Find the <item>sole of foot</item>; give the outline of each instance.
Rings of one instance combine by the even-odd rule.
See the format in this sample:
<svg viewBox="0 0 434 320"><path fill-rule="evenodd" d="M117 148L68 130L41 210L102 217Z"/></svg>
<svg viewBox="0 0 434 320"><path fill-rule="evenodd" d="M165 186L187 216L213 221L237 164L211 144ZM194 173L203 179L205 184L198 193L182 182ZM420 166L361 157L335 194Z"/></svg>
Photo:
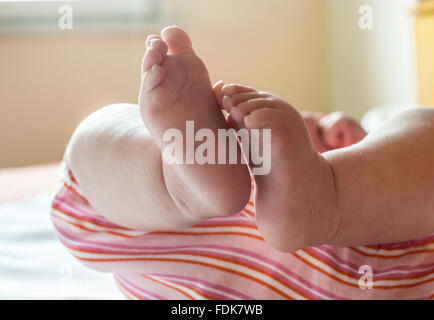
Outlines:
<svg viewBox="0 0 434 320"><path fill-rule="evenodd" d="M269 174L255 176L256 190L256 218L258 226L265 240L278 250L290 252L309 246L320 245L328 242L333 236L339 223L339 218L334 216L333 206L335 195L333 174L330 167L323 157L316 151L303 118L298 111L282 99L270 93L259 91L246 86L235 84L221 85L215 88L215 95L220 102L220 106L230 114L231 121L236 128L257 129L271 129L271 170Z"/></svg>
<svg viewBox="0 0 434 320"><path fill-rule="evenodd" d="M146 42L147 50L142 63L142 80L139 98L139 104L143 120L155 142L162 152L171 143L163 138L168 129L178 129L186 136L186 121L194 121L194 127L196 131L206 128L212 131L216 137L219 129L228 129L228 125L223 114L219 108L214 95L206 66L194 52L190 38L180 27L172 26L162 30L161 35L149 36ZM251 180L247 166L240 161L236 164L181 164L169 165L163 162L163 173L168 191L182 213L191 218L192 224L207 218L234 214L242 210L247 203L251 193ZM238 147L237 155L241 160L242 154ZM216 149L216 154L221 151Z"/></svg>

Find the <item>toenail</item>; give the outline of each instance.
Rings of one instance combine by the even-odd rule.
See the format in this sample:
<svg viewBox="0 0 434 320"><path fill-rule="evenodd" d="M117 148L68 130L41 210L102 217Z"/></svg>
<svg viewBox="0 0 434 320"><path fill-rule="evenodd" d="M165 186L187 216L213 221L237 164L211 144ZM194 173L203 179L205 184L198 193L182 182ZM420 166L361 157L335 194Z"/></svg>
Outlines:
<svg viewBox="0 0 434 320"><path fill-rule="evenodd" d="M151 39L150 42L150 47L153 47L156 42L159 40L157 39Z"/></svg>
<svg viewBox="0 0 434 320"><path fill-rule="evenodd" d="M159 54L158 55L160 59L162 58L162 54L161 51L155 48L152 48L151 46L150 51L153 51L154 56L155 54Z"/></svg>
<svg viewBox="0 0 434 320"><path fill-rule="evenodd" d="M148 36L146 40L146 46L149 47L152 45L152 41L155 40L159 40L154 37L156 36Z"/></svg>

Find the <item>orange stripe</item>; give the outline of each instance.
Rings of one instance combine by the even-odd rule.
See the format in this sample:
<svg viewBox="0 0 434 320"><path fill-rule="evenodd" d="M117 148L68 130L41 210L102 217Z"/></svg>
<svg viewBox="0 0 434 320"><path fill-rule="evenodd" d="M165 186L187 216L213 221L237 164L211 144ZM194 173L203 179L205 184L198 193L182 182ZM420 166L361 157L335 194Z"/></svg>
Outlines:
<svg viewBox="0 0 434 320"><path fill-rule="evenodd" d="M77 216L70 212L65 210L66 209L61 209L58 205L52 204L52 208L70 217L78 220L87 222L94 225L107 228L115 229L119 229L127 231L133 231L132 229L128 229L123 227L115 227L94 221L83 217Z"/></svg>
<svg viewBox="0 0 434 320"><path fill-rule="evenodd" d="M407 249L413 247L420 247L432 244L434 243L434 240L428 240L425 242L423 242L415 244L411 244L393 247L394 248L381 247L381 245L379 249L379 246L366 246L364 247L372 249L376 250L380 250L391 251L402 250Z"/></svg>
<svg viewBox="0 0 434 320"><path fill-rule="evenodd" d="M88 229L88 228L83 226L69 221L61 217L56 215L53 213L52 212L52 216L63 221L64 222L79 228L90 232L97 232L96 230Z"/></svg>
<svg viewBox="0 0 434 320"><path fill-rule="evenodd" d="M86 202L87 204L88 202L88 200L77 191L71 186L69 185L65 182L64 183L64 187L67 189L71 191L82 200Z"/></svg>
<svg viewBox="0 0 434 320"><path fill-rule="evenodd" d="M386 278L376 279L376 281L395 281L408 280L412 280L424 277L431 274L434 274L434 272L433 270L429 270L425 273L423 273L419 275L409 276L401 278ZM434 278L432 279L433 281L434 279Z"/></svg>
<svg viewBox="0 0 434 320"><path fill-rule="evenodd" d="M345 284L354 287L359 287L359 285L343 280L325 270L318 267L313 264L300 256L296 253L292 253L295 257L312 267L314 269L335 280L343 284ZM374 284L374 288L377 289L382 289L387 290L391 289L404 288L413 287L426 283L433 281L434 281L434 277L433 279L423 280L425 281L418 282L411 284L400 285L388 286L381 286L375 285L375 281ZM381 279L382 280L377 280L379 281L383 280Z"/></svg>
<svg viewBox="0 0 434 320"><path fill-rule="evenodd" d="M157 231L153 232L150 232L146 234L159 235L178 235L195 236L218 235L231 235L251 237L259 240L264 241L262 237L257 235L252 235L247 233L235 232L212 232L204 233L182 232L174 232L176 231L170 232ZM139 236L133 236L122 234L112 231L108 231L92 230L84 227L80 227L79 225L66 220L56 215L60 219L65 222L89 231L94 232L105 232L123 237L128 238L136 238ZM57 210L66 215L70 216L68 213L54 206L51 207L56 210ZM96 224L84 219L77 219L79 220L83 220L96 225ZM72 216L73 218L77 218L76 216Z"/></svg>
<svg viewBox="0 0 434 320"><path fill-rule="evenodd" d="M294 298L286 294L280 290L259 279L243 273L223 267L210 264L198 261L193 261L181 259L165 258L151 258L129 259L96 259L84 258L73 255L78 259L83 261L96 262L111 262L134 261L153 261L170 262L187 263L192 264L196 264L216 269L223 271L243 277L258 283L266 287L284 297L291 300L294 300Z"/></svg>
<svg viewBox="0 0 434 320"><path fill-rule="evenodd" d="M398 285L390 287L386 286L379 286L375 285L375 281L374 284L374 288L377 289L392 289L405 288L409 288L413 287L427 283L432 282L434 281L434 278L432 278L423 281L411 284Z"/></svg>
<svg viewBox="0 0 434 320"><path fill-rule="evenodd" d="M182 294L188 298L192 300L197 300L194 297L180 289L163 282L146 275L140 275L143 277L153 281L162 285L170 288L177 291Z"/></svg>
<svg viewBox="0 0 434 320"><path fill-rule="evenodd" d="M70 212L66 211L62 209L57 205L52 204L52 208L57 210L69 216L78 220L85 221L92 224L103 227L110 228L120 229L128 231L132 231L134 230L128 228L122 227L121 226L115 227L100 223L96 222L92 220L77 216ZM255 226L251 225L237 224L227 224L207 225L203 225L199 224L191 227L192 228L202 228L225 227L243 227L251 229L258 230L259 229ZM261 240L263 240L263 238L259 236L251 235L252 236ZM164 233L160 232L156 231L157 232L150 232L150 234L159 234ZM188 234L184 232L183 232L182 234ZM239 233L232 233L234 234L238 234L239 236ZM170 232L163 232L165 233L169 233ZM128 236L131 237L136 237L134 236Z"/></svg>
<svg viewBox="0 0 434 320"><path fill-rule="evenodd" d="M191 286L184 283L178 282L180 281L171 280L172 282L185 287L193 291L199 295L205 298L205 299L212 300L222 300L220 299L215 298L217 297L211 296L200 291Z"/></svg>
<svg viewBox="0 0 434 320"><path fill-rule="evenodd" d="M160 235L177 235L196 236L217 235L229 235L244 236L254 238L259 240L264 241L264 240L261 236L244 233L238 232L209 232L205 233L199 232L175 232L177 231L169 232L158 231L154 232L151 232L147 234Z"/></svg>
<svg viewBox="0 0 434 320"><path fill-rule="evenodd" d="M316 259L325 264L331 268L338 273L345 275L353 279L358 280L359 280L359 277L355 277L355 276L349 273L347 273L343 271L338 269L330 263L324 260L319 257L316 256L309 252L304 249L302 249L302 251L315 259Z"/></svg>
<svg viewBox="0 0 434 320"><path fill-rule="evenodd" d="M71 171L69 169L68 171L68 175L71 181L75 183L76 185L77 183L77 182L74 176L73 176Z"/></svg>
<svg viewBox="0 0 434 320"><path fill-rule="evenodd" d="M312 268L327 276L328 276L341 283L344 284L354 287L359 287L358 285L348 282L337 277L318 267L313 264L297 254L298 253L292 253L293 256L300 260L304 263L308 265Z"/></svg>
<svg viewBox="0 0 434 320"><path fill-rule="evenodd" d="M232 263L237 265L241 265L254 271L258 272L271 278L278 282L289 289L296 292L307 299L312 299L312 298L292 287L273 275L269 273L258 268L252 266L246 263L244 263L228 258L218 257L213 255L194 252L184 251L168 251L166 252L139 253L142 255L147 255L145 254L154 255L166 255L170 254L177 255L186 255L195 256L214 259L220 261ZM72 250L79 252L91 253L96 254L100 254L103 252L94 251L96 250L82 249L74 248L66 244L64 245ZM138 257L136 258L124 258L127 259L142 259ZM116 253L103 253L108 255L113 254L118 254ZM135 254L133 253L120 253L123 254Z"/></svg>
<svg viewBox="0 0 434 320"><path fill-rule="evenodd" d="M254 207L254 202L249 200L248 203L250 205Z"/></svg>
<svg viewBox="0 0 434 320"><path fill-rule="evenodd" d="M387 259L393 259L402 257L407 255L419 253L429 253L434 252L434 249L421 250L417 250L403 253L403 254L391 256L376 254L372 254L366 253L360 250L353 247L347 247L354 251L360 254L361 255L368 257L380 258Z"/></svg>
<svg viewBox="0 0 434 320"><path fill-rule="evenodd" d="M105 224L97 222L92 220L77 216L70 212L60 208L59 206L53 203L50 207L57 211L58 211L68 216L69 217L82 221L85 221L91 224L101 227L112 229L119 229L128 230L128 229L120 227L118 228L112 227L114 226L109 226Z"/></svg>
<svg viewBox="0 0 434 320"><path fill-rule="evenodd" d="M255 213L252 211L248 209L244 208L245 209L241 210L253 217L255 216Z"/></svg>
<svg viewBox="0 0 434 320"><path fill-rule="evenodd" d="M345 275L356 280L357 280L361 279L359 278L361 277L355 276L340 269L339 269L332 264L327 261L323 260L321 257L317 256L304 249L302 251L315 259L316 259L325 264L334 270L338 273ZM429 270L425 273L423 273L419 275L397 278L386 278L376 279L376 281L398 281L415 279L424 277L434 272L431 270Z"/></svg>
<svg viewBox="0 0 434 320"><path fill-rule="evenodd" d="M79 252L89 253L93 254L118 255L130 255L139 254L137 255L144 254L155 254L153 253L148 253L124 252L126 251L122 252L112 251L108 253L103 251L94 250L86 249L75 248L75 247L68 245L70 244L63 243L65 247L69 248L67 249L73 250Z"/></svg>
<svg viewBox="0 0 434 320"><path fill-rule="evenodd" d="M206 228L223 227L241 227L253 229L258 230L258 228L254 225L235 224L230 224L230 223L228 224L221 224L207 225L209 224L203 225L199 224L192 227L190 228Z"/></svg>
<svg viewBox="0 0 434 320"><path fill-rule="evenodd" d="M77 224L69 221L53 213L52 215L58 219L62 220L64 222L79 228L90 232L103 232L126 238L136 238L133 236L129 236L121 234L111 231L103 231L90 229L82 225Z"/></svg>
<svg viewBox="0 0 434 320"><path fill-rule="evenodd" d="M121 281L122 280L118 280L119 285L126 291L137 298L137 299L142 300L143 300L143 298L132 291L124 285Z"/></svg>
<svg viewBox="0 0 434 320"><path fill-rule="evenodd" d="M116 282L115 280L116 285L119 290L124 296L126 299L130 300L134 300L134 298L123 288L119 282L119 280L115 278Z"/></svg>

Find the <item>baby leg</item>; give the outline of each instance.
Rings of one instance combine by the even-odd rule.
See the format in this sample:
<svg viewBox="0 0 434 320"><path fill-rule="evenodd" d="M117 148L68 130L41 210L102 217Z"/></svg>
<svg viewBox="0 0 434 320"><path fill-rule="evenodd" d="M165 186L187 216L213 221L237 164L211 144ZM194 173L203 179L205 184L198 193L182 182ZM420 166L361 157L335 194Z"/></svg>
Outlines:
<svg viewBox="0 0 434 320"><path fill-rule="evenodd" d="M91 115L78 127L71 140L66 157L69 165L86 197L94 208L108 219L122 226L145 231L178 229L188 227L211 217L235 214L244 208L250 196L250 177L247 165L241 163L241 149L237 150L238 164L180 164L170 165L162 161L162 153L169 143L162 138L168 129L176 129L186 136L186 121L194 121L196 131L205 128L216 134L219 129L229 129L215 99L206 68L193 51L190 39L184 31L176 27L170 27L163 30L161 36L150 36L147 41L147 52L142 63L142 82L138 108L134 105L116 105L104 108Z"/></svg>

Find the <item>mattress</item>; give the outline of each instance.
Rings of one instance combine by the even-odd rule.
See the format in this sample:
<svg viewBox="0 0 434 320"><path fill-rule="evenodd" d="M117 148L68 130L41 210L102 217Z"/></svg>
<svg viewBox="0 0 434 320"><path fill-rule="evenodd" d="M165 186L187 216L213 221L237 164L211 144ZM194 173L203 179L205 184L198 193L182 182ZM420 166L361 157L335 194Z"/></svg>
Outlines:
<svg viewBox="0 0 434 320"><path fill-rule="evenodd" d="M49 165L22 169L0 170L0 183L2 196L0 203L0 299L125 299L119 291L111 274L101 273L87 269L69 254L56 238L51 222L49 212L51 200L54 195L58 169L58 165ZM41 177L38 182L34 177Z"/></svg>

